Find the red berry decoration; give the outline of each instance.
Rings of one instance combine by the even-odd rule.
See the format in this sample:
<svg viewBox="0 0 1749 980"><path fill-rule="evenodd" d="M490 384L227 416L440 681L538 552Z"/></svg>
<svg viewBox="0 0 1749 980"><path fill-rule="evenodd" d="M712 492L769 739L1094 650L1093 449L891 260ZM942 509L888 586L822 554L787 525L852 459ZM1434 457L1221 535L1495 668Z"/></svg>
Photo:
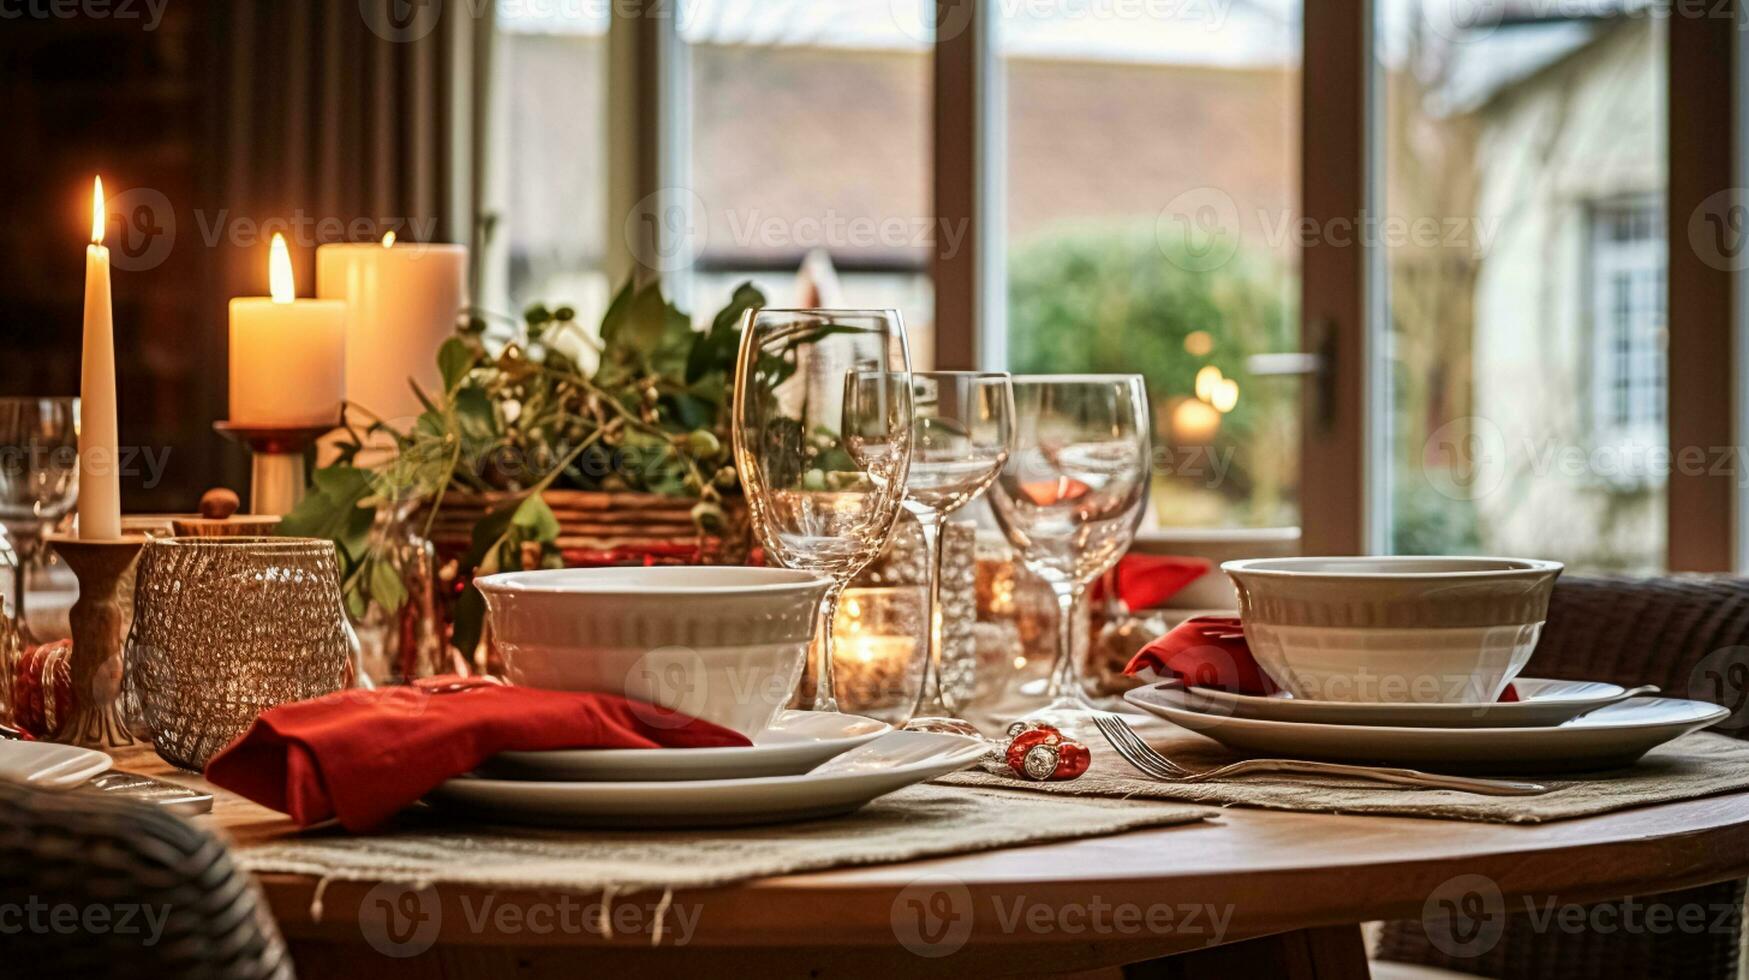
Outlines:
<svg viewBox="0 0 1749 980"><path fill-rule="evenodd" d="M1090 751L1084 744L1067 738L1055 727L1036 723L1017 722L1008 729L1011 739L1004 753L1004 761L1015 775L1035 781L1074 779L1087 771L1091 761Z"/></svg>
<svg viewBox="0 0 1749 980"><path fill-rule="evenodd" d="M72 689L70 672L71 640L61 640L30 648L19 659L14 680L14 719L18 728L35 737L51 736L71 711Z"/></svg>

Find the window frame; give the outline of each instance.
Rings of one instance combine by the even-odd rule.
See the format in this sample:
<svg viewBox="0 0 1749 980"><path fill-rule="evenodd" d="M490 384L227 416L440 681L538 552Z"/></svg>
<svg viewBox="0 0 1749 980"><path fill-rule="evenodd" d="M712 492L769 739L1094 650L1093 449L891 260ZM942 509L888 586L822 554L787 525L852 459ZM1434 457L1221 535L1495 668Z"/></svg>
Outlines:
<svg viewBox="0 0 1749 980"><path fill-rule="evenodd" d="M1667 495L1667 567L1673 571L1723 572L1749 567L1749 529L1737 518L1749 495L1738 483L1737 431L1749 429L1749 400L1737 396L1749 379L1749 305L1742 302L1747 271L1715 268L1688 246L1688 218L1702 208L1743 207L1742 192L1720 204L1718 191L1749 186L1749 155L1737 152L1749 127L1749 110L1737 96L1749 56L1749 36L1735 28L1744 0L1732 0L1731 16L1670 16L1668 95L1669 186L1666 195L1667 432L1673 455ZM1387 303L1382 248L1340 246L1320 239L1302 251L1301 337L1305 350L1321 355L1320 374L1302 387L1300 507L1303 551L1314 554L1386 553L1389 549ZM937 24L967 24L937 37L933 58L934 205L937 219L965 221L967 230L960 252L932 258L937 363L946 368L998 368L1005 362L1005 272L1002 267L1003 79L993 40L997 5L973 0L935 0ZM1373 212L1381 160L1382 89L1373 52L1374 0L1307 0L1302 11L1301 217L1314 223ZM673 0L634 0L614 5L609 85L633 84L632 98L611 98L610 215L627 215L645 196L684 186L684 70ZM635 268L637 257L630 243L611 271ZM1705 455L1706 466L1684 465L1683 451ZM622 228L612 228L609 243L625 240Z"/></svg>

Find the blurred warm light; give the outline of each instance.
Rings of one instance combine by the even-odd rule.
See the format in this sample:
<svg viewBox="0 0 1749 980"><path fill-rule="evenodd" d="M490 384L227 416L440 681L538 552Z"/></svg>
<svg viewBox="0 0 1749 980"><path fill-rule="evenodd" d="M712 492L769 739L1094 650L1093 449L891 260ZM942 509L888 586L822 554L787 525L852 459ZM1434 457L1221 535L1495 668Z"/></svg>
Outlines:
<svg viewBox="0 0 1749 980"><path fill-rule="evenodd" d="M282 234L276 233L273 237L270 248L270 293L274 303L292 303L295 298L295 288L289 252Z"/></svg>
<svg viewBox="0 0 1749 980"><path fill-rule="evenodd" d="M1223 379L1223 374L1217 366L1209 365L1200 369L1195 377L1194 390L1198 399L1207 402L1212 402L1215 393Z"/></svg>
<svg viewBox="0 0 1749 980"><path fill-rule="evenodd" d="M101 177L97 175L94 179L93 217L91 243L98 244L103 243L106 222L105 203Z"/></svg>
<svg viewBox="0 0 1749 980"><path fill-rule="evenodd" d="M1180 400L1172 412L1172 428L1176 441L1182 444L1202 444L1210 442L1220 429L1222 413L1205 401L1189 398Z"/></svg>
<svg viewBox="0 0 1749 980"><path fill-rule="evenodd" d="M392 247L395 243L397 239L394 231L390 229L384 236L382 240L383 247L388 248Z"/></svg>
<svg viewBox="0 0 1749 980"><path fill-rule="evenodd" d="M1223 379L1215 387L1208 401L1215 409L1224 414L1232 411L1236 405L1239 397L1239 388L1237 382L1231 379Z"/></svg>
<svg viewBox="0 0 1749 980"><path fill-rule="evenodd" d="M1187 353L1195 357L1204 357L1211 353L1214 345L1212 335L1206 331L1199 330L1189 333L1184 340L1184 348Z"/></svg>

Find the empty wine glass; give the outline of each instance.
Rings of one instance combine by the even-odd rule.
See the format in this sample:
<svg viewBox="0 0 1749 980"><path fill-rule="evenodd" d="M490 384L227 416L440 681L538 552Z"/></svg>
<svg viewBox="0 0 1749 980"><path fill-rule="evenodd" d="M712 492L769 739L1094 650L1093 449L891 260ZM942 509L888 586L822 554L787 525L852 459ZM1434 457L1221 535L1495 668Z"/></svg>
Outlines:
<svg viewBox="0 0 1749 980"><path fill-rule="evenodd" d="M943 630L940 605L942 562L940 530L947 517L980 495L1000 473L1013 447L1013 391L1007 373L917 372L910 377L915 418L912 457L906 482L904 506L921 524L929 583L925 619L929 626L929 649L920 696L907 729L978 736L977 728L958 716L945 697L942 682Z"/></svg>
<svg viewBox="0 0 1749 980"><path fill-rule="evenodd" d="M1051 588L1059 605L1058 647L1046 694L1052 700L1038 715L1062 724L1092 708L1083 691L1073 641L1088 585L1116 563L1128 549L1145 510L1150 476L1150 413L1147 393L1140 375L1115 376L1024 376L1013 380L1017 430L1014 449L991 491L992 512L1024 564Z"/></svg>
<svg viewBox="0 0 1749 980"><path fill-rule="evenodd" d="M821 604L814 691L808 705L815 711L838 711L833 682L832 632L837 603L844 586L884 549L898 520L912 448L912 414L908 347L898 311L804 310L756 310L744 314L735 385L733 431L736 460L753 525L769 559L789 568L815 571L833 580Z"/></svg>
<svg viewBox="0 0 1749 980"><path fill-rule="evenodd" d="M44 537L73 507L77 499L79 401L75 398L50 398L0 397L0 516L17 556L11 611L21 625L25 622L26 579L42 562Z"/></svg>

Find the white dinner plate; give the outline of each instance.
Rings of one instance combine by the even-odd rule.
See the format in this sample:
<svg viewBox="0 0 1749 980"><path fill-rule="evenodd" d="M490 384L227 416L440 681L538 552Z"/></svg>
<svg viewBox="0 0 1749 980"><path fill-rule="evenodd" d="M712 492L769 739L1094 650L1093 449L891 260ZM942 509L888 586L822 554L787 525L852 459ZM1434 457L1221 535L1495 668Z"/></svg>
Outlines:
<svg viewBox="0 0 1749 980"><path fill-rule="evenodd" d="M1179 705L1202 713L1260 720L1348 725L1463 728L1478 727L1526 727L1559 725L1581 714L1623 699L1627 691L1619 685L1597 682L1520 678L1513 681L1520 700L1513 702L1473 704L1350 703L1297 699L1284 694L1268 697L1236 694L1205 687L1189 687L1175 695L1163 690L1162 696L1172 696Z"/></svg>
<svg viewBox="0 0 1749 980"><path fill-rule="evenodd" d="M109 769L113 764L110 756L98 750L47 742L6 740L0 742L0 779L23 784L35 789L62 790L77 787Z"/></svg>
<svg viewBox="0 0 1749 980"><path fill-rule="evenodd" d="M735 747L670 749L606 749L500 753L478 769L482 776L503 779L569 781L647 781L729 779L803 774L831 758L891 731L891 725L865 717L831 712L785 711L765 730L756 735L751 746Z"/></svg>
<svg viewBox="0 0 1749 980"><path fill-rule="evenodd" d="M490 779L472 775L449 780L427 797L433 803L491 821L571 826L666 827L731 826L817 818L849 813L887 793L973 765L988 751L982 739L936 733L893 731L838 756L805 774L743 779L677 780L626 782L544 782Z"/></svg>
<svg viewBox="0 0 1749 980"><path fill-rule="evenodd" d="M1149 712L1241 752L1257 755L1404 766L1440 771L1487 773L1554 773L1627 767L1656 746L1729 717L1729 709L1706 702L1657 697L1635 698L1606 706L1560 725L1511 728L1457 728L1337 725L1261 720L1197 712L1168 691L1176 682L1130 690L1125 699Z"/></svg>

